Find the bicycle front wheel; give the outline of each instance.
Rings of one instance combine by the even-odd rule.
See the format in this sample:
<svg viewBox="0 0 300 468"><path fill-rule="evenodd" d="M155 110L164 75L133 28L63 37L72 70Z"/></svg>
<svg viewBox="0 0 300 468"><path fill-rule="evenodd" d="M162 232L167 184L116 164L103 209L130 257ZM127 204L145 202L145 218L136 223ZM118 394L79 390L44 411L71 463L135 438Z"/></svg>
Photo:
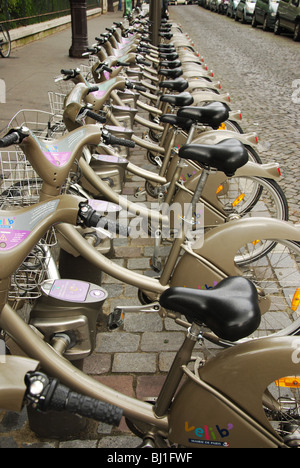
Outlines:
<svg viewBox="0 0 300 468"><path fill-rule="evenodd" d="M6 27L4 25L0 25L0 53L3 58L7 58L10 56L11 50L11 41L10 34Z"/></svg>

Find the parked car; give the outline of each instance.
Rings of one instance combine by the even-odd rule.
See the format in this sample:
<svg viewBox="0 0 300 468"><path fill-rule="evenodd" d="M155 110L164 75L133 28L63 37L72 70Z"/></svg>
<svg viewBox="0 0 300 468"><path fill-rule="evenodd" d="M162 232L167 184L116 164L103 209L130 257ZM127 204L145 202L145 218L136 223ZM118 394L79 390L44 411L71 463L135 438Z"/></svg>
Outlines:
<svg viewBox="0 0 300 468"><path fill-rule="evenodd" d="M235 17L236 9L238 5L240 0L229 0L227 10L227 16L234 18Z"/></svg>
<svg viewBox="0 0 300 468"><path fill-rule="evenodd" d="M210 4L211 0L204 0L203 5L204 8L206 9L210 9Z"/></svg>
<svg viewBox="0 0 300 468"><path fill-rule="evenodd" d="M240 18L242 22L242 23L251 22L252 20L253 13L255 8L256 0L240 0L236 10L235 19L237 22Z"/></svg>
<svg viewBox="0 0 300 468"><path fill-rule="evenodd" d="M217 11L221 14L222 14L226 15L227 13L228 6L229 2L229 0L221 0L219 7L219 11Z"/></svg>
<svg viewBox="0 0 300 468"><path fill-rule="evenodd" d="M211 0L210 5L210 10L212 11L219 12L219 8L221 1L222 0Z"/></svg>
<svg viewBox="0 0 300 468"><path fill-rule="evenodd" d="M300 41L300 0L280 0L277 12L274 29L274 34L278 35L283 31L287 31L292 33L294 41Z"/></svg>
<svg viewBox="0 0 300 468"><path fill-rule="evenodd" d="M274 29L275 21L279 3L280 0L257 0L254 11L252 19L252 27L256 27L258 25L262 25L265 32L270 29Z"/></svg>

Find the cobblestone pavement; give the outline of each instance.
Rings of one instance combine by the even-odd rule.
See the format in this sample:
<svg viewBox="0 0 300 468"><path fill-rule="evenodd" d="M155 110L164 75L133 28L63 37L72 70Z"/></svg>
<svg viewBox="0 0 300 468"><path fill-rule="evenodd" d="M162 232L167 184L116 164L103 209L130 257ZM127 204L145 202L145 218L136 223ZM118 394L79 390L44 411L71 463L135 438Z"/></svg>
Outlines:
<svg viewBox="0 0 300 468"><path fill-rule="evenodd" d="M298 223L300 219L300 211L299 200L300 188L299 184L300 176L299 160L300 152L300 91L300 70L299 66L300 52L299 43L295 43L289 35L275 36L273 32L265 32L259 27L255 29L225 16L217 14L196 5L170 6L172 17L195 42L195 46L209 67L214 71L216 79L220 81L224 91L230 94L232 101L231 109L241 109L243 117L242 126L244 131L257 132L260 143L259 153L264 161L275 160L281 164L283 178L280 184L288 199L290 211L290 219Z"/></svg>
<svg viewBox="0 0 300 468"><path fill-rule="evenodd" d="M189 32L207 63L221 82L223 89L232 96L232 109L241 109L244 117L243 124L244 131L256 131L260 138L260 154L264 160L275 159L281 163L284 170L284 179L281 185L287 194L293 219L299 221L299 168L298 164L299 144L299 104L292 103L293 81L299 78L299 44L294 44L290 38L274 36L219 16L194 5L170 7L172 19L182 24L184 30ZM111 333L100 329L94 354L85 361L84 370L98 380L129 395L134 395L139 398L156 397L172 359L184 336L183 330L168 319L164 320L157 313L126 314L124 328ZM38 437L30 430L26 410L20 414L0 412L0 447L45 448L113 448L136 447L141 441L129 431L123 420L119 429L102 424L91 422L77 434L73 433L70 437L62 436L58 439L50 436ZM121 239L114 242L113 251L113 260L131 270L148 275L153 275L149 265L153 244L152 239L137 239L133 241ZM108 314L117 305L139 305L136 288L103 274L102 284L110 296L104 307L104 315ZM103 30L120 17L119 13L107 15L89 22L91 28ZM128 177L124 192L131 198L136 188L142 181L136 177ZM64 57L69 65L63 65L59 44L67 38L64 33L57 40L57 70L75 63ZM130 161L139 164L144 156L143 150L137 148L132 151ZM53 37L39 42L40 46L50 50ZM29 97L30 104L38 108L34 97ZM22 105L26 108L26 97L22 95ZM149 168L149 164L143 158L143 167ZM54 61L50 71L55 75ZM52 89L44 86L43 91ZM22 52L30 51L25 47ZM258 45L261 40L264 46ZM62 426L59 419L58 427Z"/></svg>

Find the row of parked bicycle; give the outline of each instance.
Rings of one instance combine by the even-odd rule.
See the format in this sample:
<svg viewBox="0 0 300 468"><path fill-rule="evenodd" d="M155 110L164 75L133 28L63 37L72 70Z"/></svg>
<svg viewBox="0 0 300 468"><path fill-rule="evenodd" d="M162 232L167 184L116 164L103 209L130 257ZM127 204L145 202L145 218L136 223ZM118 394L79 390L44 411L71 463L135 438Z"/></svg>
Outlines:
<svg viewBox="0 0 300 468"><path fill-rule="evenodd" d="M256 134L242 132L240 111L233 109L229 96L196 51L191 41L178 25L162 20L160 31L161 45L151 44L151 24L146 14L137 10L132 17L106 29L87 52L92 65L62 72L56 82L67 86L65 93L51 93L52 104L61 98L61 109L51 113L44 125L21 112L11 120L7 134L0 140L2 149L17 145L12 161L10 151L1 150L0 301L0 327L8 349L20 348L30 359L8 355L0 374L0 407L19 409L27 401L40 410L65 409L117 425L123 413L132 431L143 439L142 447L226 447L290 447L299 445L299 386L298 371L300 289L299 285L300 227L288 222L288 205L280 186L280 167L270 160L263 164L258 154ZM62 279L45 234L54 225L60 248L75 256L80 255L102 271L125 283L138 288L141 307L129 308L121 304L108 318L108 327L112 330L122 326L123 315L129 310L159 313L174 320L187 331L185 340L178 352L155 404L128 397L96 381L73 366L71 362L90 356L95 349L96 327L100 306L108 295L101 287L87 282ZM137 217L147 236L154 237L154 249L152 265L158 277L149 277L120 266L105 255L105 240L113 235L133 236ZM136 190L136 201L131 201L122 195L127 173L137 175L146 182ZM218 355L208 360L192 357L195 343L205 347L204 338L221 348ZM131 148L136 146L143 149L153 167L149 170L130 162ZM48 276L42 284L31 284L31 275L40 263ZM26 322L16 312L20 300L32 303L29 318ZM141 193L159 202L154 207L139 203ZM135 223L124 225L123 211L135 216ZM160 247L165 243L172 246L170 254L164 258ZM137 124L147 132L148 137L137 136ZM18 293L10 298L11 278ZM32 297L37 287L41 297ZM280 394L283 386L285 395L284 403ZM178 388L185 375L186 379L179 392ZM15 172L24 161L23 171ZM58 380L72 389L61 387Z"/></svg>
<svg viewBox="0 0 300 468"><path fill-rule="evenodd" d="M253 27L262 26L264 31L268 31L272 30L277 35L284 33L292 34L293 40L300 41L300 7L299 0L199 0L199 5L205 8L218 13L223 14L243 23L250 23Z"/></svg>

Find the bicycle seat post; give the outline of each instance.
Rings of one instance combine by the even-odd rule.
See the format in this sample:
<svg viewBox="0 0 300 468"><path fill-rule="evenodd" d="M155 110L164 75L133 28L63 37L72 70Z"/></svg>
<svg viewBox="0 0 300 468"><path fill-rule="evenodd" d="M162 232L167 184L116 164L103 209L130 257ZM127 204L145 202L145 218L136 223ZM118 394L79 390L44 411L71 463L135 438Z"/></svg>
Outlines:
<svg viewBox="0 0 300 468"><path fill-rule="evenodd" d="M192 220L195 212L196 213L197 202L198 203L200 199L206 184L210 171L209 169L203 169L194 193L192 200L188 218L189 218L190 215Z"/></svg>
<svg viewBox="0 0 300 468"><path fill-rule="evenodd" d="M154 407L154 412L157 417L162 417L167 414L169 408L175 393L182 378L184 372L183 367L189 363L195 345L200 338L201 340L201 333L200 326L194 323L193 323L187 332L185 339L174 360Z"/></svg>
<svg viewBox="0 0 300 468"><path fill-rule="evenodd" d="M190 144L192 141L193 140L195 131L197 127L197 123L193 123L190 128L187 139L185 143L185 145Z"/></svg>

